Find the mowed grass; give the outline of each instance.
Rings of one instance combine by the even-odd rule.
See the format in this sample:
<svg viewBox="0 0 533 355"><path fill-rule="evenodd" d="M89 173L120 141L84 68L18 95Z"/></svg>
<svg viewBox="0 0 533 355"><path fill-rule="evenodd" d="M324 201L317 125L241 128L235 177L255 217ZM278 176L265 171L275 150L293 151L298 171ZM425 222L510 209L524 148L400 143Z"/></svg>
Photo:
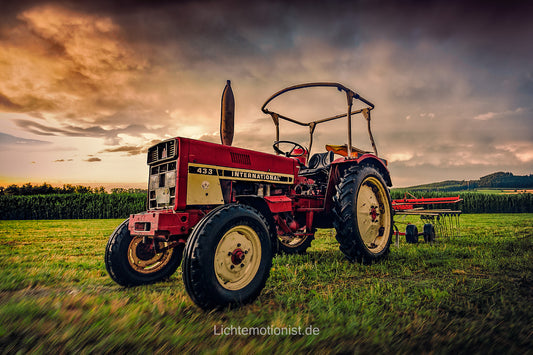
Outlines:
<svg viewBox="0 0 533 355"><path fill-rule="evenodd" d="M206 313L197 308L186 294L179 269L168 281L142 287L124 288L117 285L107 276L103 259L107 238L121 220L0 221L0 349L2 353L54 352L63 353L175 353L192 352L215 353L462 353L533 353L533 214L487 214L461 216L461 236L436 239L437 243L411 245L402 240L399 247L392 245L389 259L371 266L347 263L339 251L333 230L320 230L306 256L275 256L270 277L259 298L251 304L240 308ZM292 335L237 335L241 332L281 333L290 327ZM412 217L421 231L423 223ZM301 329L303 334L294 334L294 328ZM304 334L310 329L314 330L314 335ZM230 335L217 335L224 331Z"/></svg>

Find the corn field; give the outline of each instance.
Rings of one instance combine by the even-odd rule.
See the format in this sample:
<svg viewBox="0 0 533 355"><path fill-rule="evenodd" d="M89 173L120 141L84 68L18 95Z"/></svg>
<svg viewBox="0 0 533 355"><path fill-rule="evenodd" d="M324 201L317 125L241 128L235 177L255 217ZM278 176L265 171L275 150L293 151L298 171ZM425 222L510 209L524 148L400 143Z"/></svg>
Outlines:
<svg viewBox="0 0 533 355"><path fill-rule="evenodd" d="M146 194L141 193L105 194L75 194L32 195L28 196L0 196L0 219L9 220L50 219L93 219L126 218L131 214L146 210Z"/></svg>
<svg viewBox="0 0 533 355"><path fill-rule="evenodd" d="M91 193L85 194L74 193L68 194L34 195L18 196L0 195L0 219L7 220L52 219L93 219L126 218L131 214L146 210L146 195L142 193L98 194ZM459 204L447 205L435 205L434 208L448 208L456 210L460 210L464 213L533 213L533 195L529 193L509 195L501 194L463 193L459 195L464 199ZM436 197L457 196L458 193L430 192L417 193L417 197ZM403 197L403 191L393 191L390 196L394 199Z"/></svg>
<svg viewBox="0 0 533 355"><path fill-rule="evenodd" d="M460 210L464 213L533 213L533 194L529 193L515 194L490 194L475 192L417 192L415 196L419 198L448 197L459 196L464 200L456 204L451 204L429 205L429 208L447 208L455 210ZM391 199L399 199L404 197L404 190L393 190L391 193Z"/></svg>

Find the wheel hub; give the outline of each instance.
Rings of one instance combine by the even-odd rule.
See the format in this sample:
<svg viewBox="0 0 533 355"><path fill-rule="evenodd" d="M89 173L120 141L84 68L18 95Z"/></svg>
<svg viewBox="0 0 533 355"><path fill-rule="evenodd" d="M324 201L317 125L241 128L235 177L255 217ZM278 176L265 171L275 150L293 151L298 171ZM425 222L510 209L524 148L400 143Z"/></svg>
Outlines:
<svg viewBox="0 0 533 355"><path fill-rule="evenodd" d="M153 244L141 242L141 243L137 244L136 251L137 258L143 261L149 260L153 258L156 255Z"/></svg>
<svg viewBox="0 0 533 355"><path fill-rule="evenodd" d="M372 219L372 222L376 222L379 215L375 206L372 206L371 208L370 215Z"/></svg>
<svg viewBox="0 0 533 355"><path fill-rule="evenodd" d="M233 265L237 265L241 264L245 257L246 252L239 248L236 248L231 255L231 263L232 261Z"/></svg>

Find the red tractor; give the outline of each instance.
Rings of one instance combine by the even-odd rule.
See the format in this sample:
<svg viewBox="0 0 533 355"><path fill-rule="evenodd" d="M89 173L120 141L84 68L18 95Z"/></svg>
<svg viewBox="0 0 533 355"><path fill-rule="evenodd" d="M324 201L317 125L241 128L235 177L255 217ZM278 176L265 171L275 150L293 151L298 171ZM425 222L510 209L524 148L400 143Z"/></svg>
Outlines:
<svg viewBox="0 0 533 355"><path fill-rule="evenodd" d="M335 228L342 252L349 261L370 264L383 258L388 254L393 232L393 213L388 187L392 185L386 161L378 156L370 128L370 113L374 105L350 89L338 83L311 83L289 87L272 95L261 108L263 112L271 116L276 128L275 155L230 146L233 135L233 95L228 81L222 100L221 136L224 144L217 144L180 137L163 141L149 149L147 162L149 167L148 198L148 211L132 215L113 232L106 247L105 260L107 270L112 279L122 286L132 286L156 282L172 275L181 263L185 287L192 300L201 308L210 309L250 302L259 295L268 278L274 253L304 253L311 243L317 228ZM348 107L346 113L310 122L303 122L269 110L267 106L272 100L286 92L311 87L323 87L337 89L346 95ZM326 151L310 155L315 128L318 124L343 118L347 120L347 143L343 145L326 145ZM361 114L368 122L368 131L374 152L368 152L352 147L351 120L355 114ZM309 147L296 142L279 139L279 125L281 119L310 129ZM356 99L366 107L355 110L353 106Z"/></svg>

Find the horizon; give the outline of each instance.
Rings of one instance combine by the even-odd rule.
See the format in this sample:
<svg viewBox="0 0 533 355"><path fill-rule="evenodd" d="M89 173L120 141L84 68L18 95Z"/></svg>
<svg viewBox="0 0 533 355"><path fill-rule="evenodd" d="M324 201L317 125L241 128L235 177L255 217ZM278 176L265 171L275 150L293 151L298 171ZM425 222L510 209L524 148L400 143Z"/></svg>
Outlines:
<svg viewBox="0 0 533 355"><path fill-rule="evenodd" d="M34 186L40 186L44 184L49 184L53 187L61 187L68 185L79 186L77 185L94 188L104 187L108 192L113 188L123 188L127 189L131 188L136 189L142 189L146 190L148 186L148 182L138 183L119 183L109 182L105 183L89 182L57 182L51 183L47 181L39 182L35 182L29 181L8 183L0 180L0 187L6 188L11 185L21 186L28 183ZM481 176L476 179L452 179L426 182L421 184L405 186L393 186L391 189L399 188L398 189L414 187L449 181L477 181L481 178L490 175L498 173L510 173L516 176L531 176L533 173L520 174L516 174L512 172L504 171L496 171L485 175Z"/></svg>
<svg viewBox="0 0 533 355"><path fill-rule="evenodd" d="M103 187L107 190L111 190L113 188L123 188L127 189L131 188L136 189L144 189L146 190L148 186L148 182L142 183L115 183L111 182L107 183L78 182L65 182L67 183L57 182L51 183L47 181L39 182L34 182L30 181L7 183L0 181L0 187L5 188L12 185L22 186L29 183L33 186L41 186L44 184L48 184L54 187L62 187L68 185L89 187L94 189L95 188Z"/></svg>
<svg viewBox="0 0 533 355"><path fill-rule="evenodd" d="M533 171L533 43L522 39L533 37L532 2L489 3L478 1L451 2L436 0L420 4L415 0L398 3L391 0L360 2L330 1L326 3L281 1L261 4L239 0L228 2L133 2L124 7L102 0L89 2L24 0L7 4L0 17L0 184L26 183L147 185L146 150L156 141L179 136L219 143L220 99L227 79L231 80L236 103L234 146L271 153L275 132L271 119L259 110L263 102L275 92L290 85L316 81L340 82L377 105L372 115L372 130L380 157L387 159L394 187L405 187L447 180L472 180L496 171L508 171L519 176ZM329 92L311 91L301 97L289 96L276 107L294 117L321 117L345 111L346 100ZM345 126L327 123L315 131L314 153L327 144L345 144ZM369 149L364 119L353 121L353 146ZM308 131L282 127L280 139L291 139L307 145Z"/></svg>

